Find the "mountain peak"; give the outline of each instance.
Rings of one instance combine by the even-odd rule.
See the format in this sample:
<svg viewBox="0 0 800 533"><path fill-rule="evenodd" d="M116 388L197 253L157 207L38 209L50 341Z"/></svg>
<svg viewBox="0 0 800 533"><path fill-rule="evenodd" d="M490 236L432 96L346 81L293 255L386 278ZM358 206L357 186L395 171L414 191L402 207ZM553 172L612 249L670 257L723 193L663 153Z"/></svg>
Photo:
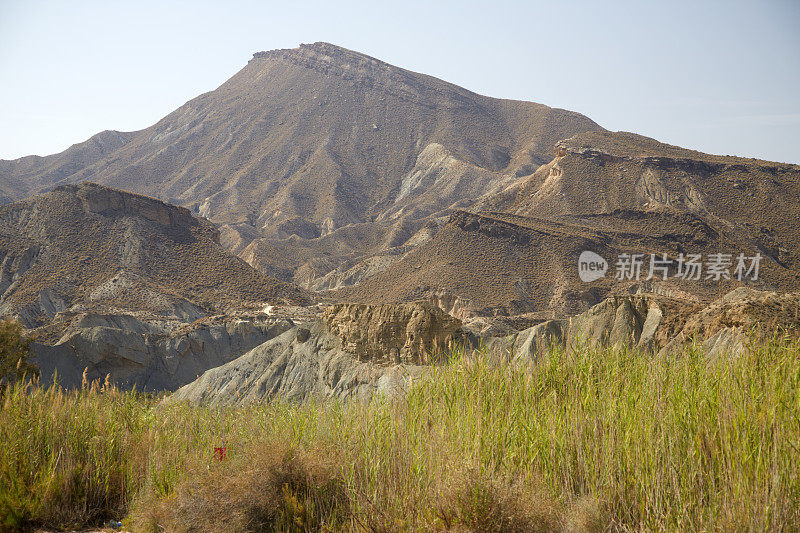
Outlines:
<svg viewBox="0 0 800 533"><path fill-rule="evenodd" d="M278 49L253 53L253 59L281 59L312 60L327 63L354 66L364 64L380 65L391 68L391 65L370 56L334 44L321 42L299 44L299 47L288 49Z"/></svg>
<svg viewBox="0 0 800 533"><path fill-rule="evenodd" d="M325 42L318 42L310 44L304 44L292 49L279 49L254 53L250 65L263 61L279 62L312 70L324 75L352 81L356 84L383 90L413 101L422 100L428 102L444 94L451 98L473 97L477 95L465 89L433 77L401 68L362 53Z"/></svg>

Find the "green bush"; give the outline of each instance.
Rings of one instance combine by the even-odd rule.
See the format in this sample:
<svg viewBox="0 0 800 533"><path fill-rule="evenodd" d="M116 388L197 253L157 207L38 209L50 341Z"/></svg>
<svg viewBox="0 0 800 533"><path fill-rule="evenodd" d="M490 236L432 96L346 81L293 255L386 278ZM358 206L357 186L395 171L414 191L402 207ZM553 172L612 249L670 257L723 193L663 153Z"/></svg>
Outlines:
<svg viewBox="0 0 800 533"><path fill-rule="evenodd" d="M18 322L10 320L0 320L0 386L15 382L25 376L33 377L38 375L38 369L27 361L30 354L30 341L24 338L22 328Z"/></svg>

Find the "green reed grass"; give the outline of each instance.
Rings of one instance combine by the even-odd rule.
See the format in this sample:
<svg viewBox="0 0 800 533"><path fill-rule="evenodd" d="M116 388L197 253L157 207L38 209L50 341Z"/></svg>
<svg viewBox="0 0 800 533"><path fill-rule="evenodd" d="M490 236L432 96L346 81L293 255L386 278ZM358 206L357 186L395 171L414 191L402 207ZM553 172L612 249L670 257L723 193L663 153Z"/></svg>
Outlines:
<svg viewBox="0 0 800 533"><path fill-rule="evenodd" d="M223 479L250 471L252 459L270 447L287 446L330 465L349 497L347 529L388 531L452 528L514 530L568 528L634 530L687 530L799 529L800 517L800 344L777 340L760 344L741 357L710 359L694 347L679 356L660 357L623 349L588 348L569 352L554 351L527 365L513 365L488 353L474 355L456 354L447 365L435 367L402 397L349 402L310 400L299 404L273 403L233 407L166 403L154 398L95 385L76 392L33 385L14 385L3 392L0 419L0 523L8 530L32 524L54 528L81 527L132 514L131 527L144 529L148 510L162 508L161 517L181 507L173 499L200 490L214 491ZM223 465L213 461L213 447L228 443L228 456ZM180 490L190 480L209 478L206 489Z"/></svg>

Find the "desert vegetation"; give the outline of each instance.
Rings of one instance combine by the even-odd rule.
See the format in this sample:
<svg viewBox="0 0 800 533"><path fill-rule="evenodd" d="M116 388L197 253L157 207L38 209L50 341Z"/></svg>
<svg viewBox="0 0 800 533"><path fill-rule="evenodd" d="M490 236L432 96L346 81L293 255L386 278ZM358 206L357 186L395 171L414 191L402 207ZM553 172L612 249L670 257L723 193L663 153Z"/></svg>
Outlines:
<svg viewBox="0 0 800 533"><path fill-rule="evenodd" d="M24 379L26 375L35 377L38 373L36 367L29 363L28 359L30 355L30 340L24 337L22 326L15 320L0 320L0 387Z"/></svg>
<svg viewBox="0 0 800 533"><path fill-rule="evenodd" d="M120 390L99 381L71 391L29 380L7 385L0 400L0 524L9 531L32 526L59 529L94 526L119 518L133 531L381 531L442 530L474 531L711 530L791 530L800 528L800 343L778 338L758 344L742 357L710 359L695 347L670 359L622 349L589 348L570 352L554 351L523 368L486 353L469 356L460 353L410 386L406 396L358 402L314 401L236 406L191 405Z"/></svg>

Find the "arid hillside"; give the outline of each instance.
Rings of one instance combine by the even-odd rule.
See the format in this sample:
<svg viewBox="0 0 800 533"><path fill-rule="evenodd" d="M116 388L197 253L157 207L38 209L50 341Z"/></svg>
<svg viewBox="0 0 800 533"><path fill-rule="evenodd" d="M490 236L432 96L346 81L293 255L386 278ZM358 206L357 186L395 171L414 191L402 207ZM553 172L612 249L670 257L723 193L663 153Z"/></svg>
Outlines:
<svg viewBox="0 0 800 533"><path fill-rule="evenodd" d="M158 200L87 183L80 185L61 186L49 193L0 207L0 315L17 316L26 327L38 327L64 310L121 313L147 313L191 321L208 313L251 302L307 302L307 294L298 288L265 276L222 248L218 230L206 220L194 217L187 209L166 204Z"/></svg>
<svg viewBox="0 0 800 533"><path fill-rule="evenodd" d="M306 283L359 256L403 243L431 217L467 206L500 183L531 172L551 160L555 142L584 131L601 131L599 126L583 115L530 102L503 100L482 96L432 77L408 71L324 42L256 54L242 70L215 90L195 98L144 131L119 134L108 131L55 156L0 162L0 194L10 199L20 199L58 184L88 181L152 196L187 208L221 226L223 245L264 271Z"/></svg>
<svg viewBox="0 0 800 533"><path fill-rule="evenodd" d="M779 247L784 249L781 262L790 267L797 256L800 235L794 222L800 213L800 166L738 157L709 155L661 143L649 138L629 133L591 132L577 135L557 143L555 158L531 176L519 180L488 202L493 208L528 216L555 218L563 216L603 218L617 211L692 213L707 220L715 229L753 241L778 259Z"/></svg>
<svg viewBox="0 0 800 533"><path fill-rule="evenodd" d="M800 166L692 151L631 133L606 131L585 116L539 104L486 97L426 75L411 72L331 44L317 43L290 49L256 53L246 66L219 88L195 98L149 128L131 133L104 132L57 155L0 162L0 202L20 198L59 184L89 181L148 195L183 207L217 225L221 246L267 276L316 292L326 301L389 302L428 299L457 316L530 313L550 318L584 311L611 292L655 292L705 302L745 283L759 289L796 290L800 287L800 238L796 222L800 216ZM718 253L729 262L722 277L680 279L676 259L698 254L703 267ZM588 249L609 261L608 275L591 283L579 279L577 258ZM641 274L615 279L615 265L628 254L641 254ZM651 254L667 254L672 263L668 275L648 279ZM736 276L738 255L759 259L759 275ZM170 282L182 288L185 277Z"/></svg>
<svg viewBox="0 0 800 533"><path fill-rule="evenodd" d="M663 144L652 139L628 133L590 132L557 143L555 158L530 175L521 177L478 200L467 212L455 212L441 230L421 246L391 258L351 287L336 286L335 297L364 301L424 298L442 302L444 308L456 307L458 314L511 314L531 312L547 316L560 316L584 310L612 291L655 292L692 300L710 300L743 283L761 289L790 290L800 289L800 237L796 222L800 216L800 166L751 159L709 155ZM606 277L592 282L581 281L578 270L579 255L589 249L610 262ZM642 254L640 275L616 279L616 263L625 254ZM701 269L697 279L680 278L677 261L681 255L700 255ZM745 255L745 275L752 265L750 258L760 255L758 274L736 276L740 253ZM651 254L671 260L666 276L658 269L650 280ZM722 273L708 278L712 254L724 254ZM340 275L339 281L368 268L368 260Z"/></svg>
<svg viewBox="0 0 800 533"><path fill-rule="evenodd" d="M60 153L47 156L29 156L14 160L0 160L0 204L7 203L49 190L54 184L62 182L65 178L109 155L134 138L135 133L112 131L107 130L97 134L85 141L74 145Z"/></svg>

